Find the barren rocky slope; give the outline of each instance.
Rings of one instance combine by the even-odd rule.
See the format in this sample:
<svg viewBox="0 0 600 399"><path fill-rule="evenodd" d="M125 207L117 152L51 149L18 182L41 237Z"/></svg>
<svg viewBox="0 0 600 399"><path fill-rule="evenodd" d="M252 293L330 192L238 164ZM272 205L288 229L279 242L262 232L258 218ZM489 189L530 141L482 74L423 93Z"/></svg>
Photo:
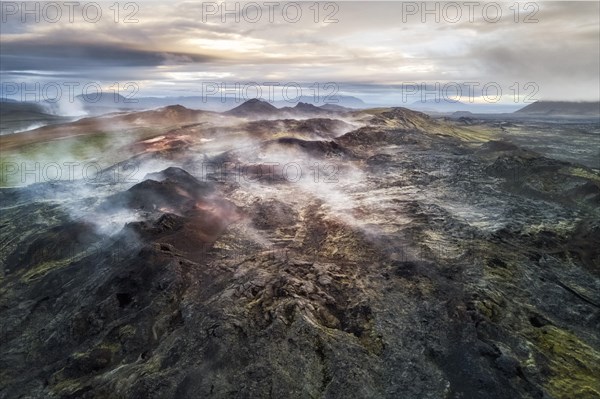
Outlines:
<svg viewBox="0 0 600 399"><path fill-rule="evenodd" d="M299 121L231 121L192 124L188 121L126 145L131 157L123 162L137 172L134 183L103 179L41 184L0 190L1 300L0 398L393 398L596 398L600 396L600 220L599 216L600 174L583 166L555 160L498 139L494 133L448 124L404 108L362 111Z"/></svg>

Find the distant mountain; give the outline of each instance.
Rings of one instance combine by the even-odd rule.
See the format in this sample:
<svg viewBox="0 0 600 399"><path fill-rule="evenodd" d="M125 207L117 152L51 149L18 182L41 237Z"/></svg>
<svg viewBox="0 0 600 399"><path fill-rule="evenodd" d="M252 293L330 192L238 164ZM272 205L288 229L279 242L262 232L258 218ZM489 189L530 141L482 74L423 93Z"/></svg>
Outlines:
<svg viewBox="0 0 600 399"><path fill-rule="evenodd" d="M445 99L441 99L439 100L424 100L416 101L411 104L410 108L427 108L431 110L448 109L464 110L467 104L457 101Z"/></svg>
<svg viewBox="0 0 600 399"><path fill-rule="evenodd" d="M167 123L170 124L176 124L193 123L197 121L200 116L212 114L210 111L196 110L189 109L181 105L172 105L152 110L137 112L132 112L124 114L118 114L112 117L113 121L122 120L129 122L137 120L142 120L147 123L151 124L153 123L158 125Z"/></svg>
<svg viewBox="0 0 600 399"><path fill-rule="evenodd" d="M357 108L361 109L369 107L364 101L357 97L342 95L332 95L330 96L322 96L318 97L310 96L301 96L292 102L288 101L276 101L271 103L278 107L288 107L300 103L311 104L316 106L331 105L335 105L348 108Z"/></svg>
<svg viewBox="0 0 600 399"><path fill-rule="evenodd" d="M180 104L188 108L199 109L221 112L232 109L244 103L241 99L233 97L207 96L183 96L181 97L144 97L136 98L137 101L133 103L117 103L118 106L130 109L150 109L175 104ZM315 98L311 96L302 96L296 99L292 102L288 101L268 101L261 99L259 100L267 102L277 108L281 108L292 107L300 103L311 104L319 107L326 106L346 108L346 110L358 108L365 108L369 107L361 99L350 96L337 95L330 98Z"/></svg>
<svg viewBox="0 0 600 399"><path fill-rule="evenodd" d="M77 102L83 104L85 110L91 115L95 115L106 113L108 109L112 111L133 110L144 110L157 108L175 104L179 104L188 108L220 112L230 110L245 103L241 99L232 97L208 96L153 97L138 97L130 99L126 99L119 95L115 100L114 93L106 93L98 100L92 96L89 98L79 98ZM300 103L312 105L319 107L324 106L333 107L327 110L334 110L335 106L346 110L369 107L361 99L351 96L335 95L330 98L320 97L315 98L311 96L301 96L292 102L288 101L267 101L263 99L258 100L268 103L277 108L286 108L293 107Z"/></svg>
<svg viewBox="0 0 600 399"><path fill-rule="evenodd" d="M240 105L230 110L225 112L225 114L240 117L266 117L275 116L279 114L280 110L266 101L255 98L247 101Z"/></svg>
<svg viewBox="0 0 600 399"><path fill-rule="evenodd" d="M467 111L456 111L458 112L454 112L451 116L455 118L473 117L476 115L471 112Z"/></svg>
<svg viewBox="0 0 600 399"><path fill-rule="evenodd" d="M20 102L15 100L2 98L0 101L0 115L4 116L9 114L18 113L24 113L47 114L48 109L42 105L37 103L24 102Z"/></svg>
<svg viewBox="0 0 600 399"><path fill-rule="evenodd" d="M600 116L600 102L576 102L554 101L538 101L514 112L519 114L538 115L565 116Z"/></svg>
<svg viewBox="0 0 600 399"><path fill-rule="evenodd" d="M312 104L305 103L303 102L299 102L293 109L296 111L300 112L313 113L317 113L326 112L326 111Z"/></svg>
<svg viewBox="0 0 600 399"><path fill-rule="evenodd" d="M329 111L338 112L346 112L353 111L353 109L342 106L335 104L324 104L326 105L321 105L319 108Z"/></svg>
<svg viewBox="0 0 600 399"><path fill-rule="evenodd" d="M511 113L517 110L519 106L518 104L486 103L467 103L445 99L440 99L439 101L431 100L416 101L411 104L406 106L407 108L423 112L432 113L442 113L446 114L464 111L474 113Z"/></svg>
<svg viewBox="0 0 600 399"><path fill-rule="evenodd" d="M21 102L10 99L2 98L0 101L0 135L24 131L51 124L66 122L70 118L63 118L52 114L50 108L43 104L28 102Z"/></svg>
<svg viewBox="0 0 600 399"><path fill-rule="evenodd" d="M91 104L104 104L108 105L115 104L120 104L129 103L135 100L129 99L117 93L101 93L98 95L79 95L74 97L79 101Z"/></svg>
<svg viewBox="0 0 600 399"><path fill-rule="evenodd" d="M266 101L258 99L251 99L236 107L228 111L224 112L224 114L242 117L250 117L254 119L259 118L267 119L280 118L305 118L324 117L331 116L339 112L339 109L351 111L351 109L338 106L333 106L333 110L327 109L323 107L319 107L312 104L300 102L293 107L287 107L277 108L270 103Z"/></svg>
<svg viewBox="0 0 600 399"><path fill-rule="evenodd" d="M114 112L150 110L177 104L190 109L199 109L209 111L221 112L231 110L244 104L240 99L232 97L208 96L153 97L137 97L127 98L121 95L108 92L98 96L94 94L76 96L74 101L44 102L38 103L27 103L37 107L44 112L51 115L76 117L89 116L96 116ZM358 108L367 108L367 104L358 98L350 96L334 96L330 99L320 98L315 99L311 96L301 96L295 102L283 101L271 101L259 100L276 108L283 108L290 109L299 104L306 104L300 106L312 105L323 110L332 111L348 111ZM0 98L0 102L7 104L12 103L25 104L25 103L6 98ZM310 113L317 116L320 112L312 109ZM273 109L264 108L263 111L273 112ZM336 100L336 103L326 103L331 100Z"/></svg>
<svg viewBox="0 0 600 399"><path fill-rule="evenodd" d="M242 103L234 98L230 97L221 98L217 96L213 97L207 96L181 96L179 97L140 97L136 103L130 104L132 108L141 109L151 109L175 104L179 104L191 109L200 109L210 111L222 112L233 108Z"/></svg>
<svg viewBox="0 0 600 399"><path fill-rule="evenodd" d="M315 116L331 114L332 112L321 108L311 104L300 102L293 107L285 107L278 109L283 113L287 114L286 116L292 117Z"/></svg>

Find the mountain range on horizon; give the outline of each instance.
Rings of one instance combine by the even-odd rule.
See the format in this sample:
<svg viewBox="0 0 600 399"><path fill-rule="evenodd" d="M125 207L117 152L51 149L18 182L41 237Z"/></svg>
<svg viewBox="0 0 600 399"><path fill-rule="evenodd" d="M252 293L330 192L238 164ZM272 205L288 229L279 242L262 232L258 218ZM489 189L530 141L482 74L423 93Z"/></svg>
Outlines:
<svg viewBox="0 0 600 399"><path fill-rule="evenodd" d="M251 99L239 98L228 96L223 97L215 96L144 97L129 98L116 93L104 93L99 96L91 96L77 95L73 103L46 101L29 102L0 97L0 102L37 104L41 112L51 114L64 114L65 109L69 109L72 116L76 116L90 114L95 115L108 112L118 111L151 109L178 104L189 108L220 112L227 111L236 107ZM278 100L268 102L278 108L293 106L299 103L304 103L318 106L327 105L337 107L360 109L371 107L362 100L353 96L337 95L331 98L326 98L307 96L300 96L291 101Z"/></svg>
<svg viewBox="0 0 600 399"><path fill-rule="evenodd" d="M579 102L557 101L538 101L516 111L517 114L559 116L562 115L585 116L596 116L600 115L600 101L592 102Z"/></svg>
<svg viewBox="0 0 600 399"><path fill-rule="evenodd" d="M68 121L73 118L106 114L116 112L141 111L161 108L174 105L180 105L185 108L224 113L237 116L250 116L255 115L285 117L294 117L326 115L333 112L348 112L358 109L379 108L383 106L368 104L355 97L345 97L338 103L329 103L323 104L311 102L312 97L302 97L303 101L293 103L283 102L271 102L257 98L237 103L232 97L226 104L211 98L205 101L200 97L168 97L162 98L144 97L133 103L123 96L111 94L104 96L93 102L86 101L79 95L75 103L25 102L7 98L0 98L0 113L2 120L0 127L0 135L26 130L32 126L36 127ZM453 101L431 101L418 101L401 107L435 115L467 116L486 115L502 115L525 118L545 116L564 117L600 117L600 102L538 101L520 108L500 108L484 104L469 104ZM356 105L362 103L361 107L342 105L345 104Z"/></svg>

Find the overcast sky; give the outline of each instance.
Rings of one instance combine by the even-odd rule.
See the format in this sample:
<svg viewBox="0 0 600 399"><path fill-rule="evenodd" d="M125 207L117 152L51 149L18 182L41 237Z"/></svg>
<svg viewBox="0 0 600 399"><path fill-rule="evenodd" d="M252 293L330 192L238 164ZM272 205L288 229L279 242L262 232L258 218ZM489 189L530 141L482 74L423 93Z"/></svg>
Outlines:
<svg viewBox="0 0 600 399"><path fill-rule="evenodd" d="M199 95L208 82L232 83L297 82L306 88L315 81L322 87L329 82L337 84L341 93L355 95L373 103L393 103L402 101L402 93L413 92L413 83L425 83L434 92L437 83L451 95L460 84L463 101L470 100L467 87L474 84L475 101L482 101L480 87L487 84L487 99L494 97L497 86L502 90L501 102L514 102L517 86L519 102L528 94L535 99L571 100L598 100L600 96L600 13L599 2L536 2L516 14L512 3L502 3L502 16L497 18L496 7L470 6L458 1L459 9L440 3L360 2L301 3L302 15L298 15L296 6L281 1L272 7L259 0L263 14L258 15L255 7L240 3L239 23L233 14L222 15L217 3L139 1L125 9L122 1L116 23L112 2L99 2L102 16L96 19L96 8L89 5L84 16L83 3L74 9L71 23L68 7L61 2L62 16L58 17L54 6L40 7L38 23L34 12L25 16L20 2L2 2L1 43L1 78L6 92L6 82L82 82L97 82L106 88L114 82L134 82L140 89L136 96ZM235 9L236 2L227 2L227 9ZM433 12L424 16L424 6Z"/></svg>

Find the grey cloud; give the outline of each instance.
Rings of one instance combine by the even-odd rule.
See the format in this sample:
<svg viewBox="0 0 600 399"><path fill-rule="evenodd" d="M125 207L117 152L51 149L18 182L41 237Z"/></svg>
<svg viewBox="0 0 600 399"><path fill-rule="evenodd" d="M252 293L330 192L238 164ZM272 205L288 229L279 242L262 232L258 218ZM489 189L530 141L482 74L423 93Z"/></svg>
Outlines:
<svg viewBox="0 0 600 399"><path fill-rule="evenodd" d="M173 60L178 60L183 63L190 62L199 63L213 61L214 57L210 56L193 54L169 53L131 48L120 45L102 44L79 42L65 43L16 40L3 43L1 52L2 60L1 70L70 70L84 68L113 67L142 67L162 65Z"/></svg>
<svg viewBox="0 0 600 399"><path fill-rule="evenodd" d="M401 4L394 2L339 2L338 24L314 23L310 12L297 24L286 23L276 16L277 23L269 24L264 16L260 23L222 23L215 17L208 23L202 22L201 4L192 2L177 2L170 4L151 2L140 3L139 23L131 25L100 23L92 27L32 25L11 27L8 35L3 34L1 54L3 76L19 76L19 71L40 70L95 80L122 80L143 77L148 91L164 82L173 84L173 90L186 90L186 86L196 87L205 76L225 76L230 81L265 81L271 78L289 81L335 81L369 93L404 82L469 81L485 82L535 80L550 93L567 97L598 97L598 84L600 43L599 2L557 2L537 2L540 7L535 24L514 23L508 14L501 23L493 24L478 18L476 22L446 23L421 23L417 17L405 23L401 18ZM307 11L311 3L302 4ZM503 4L507 9L513 2Z"/></svg>

